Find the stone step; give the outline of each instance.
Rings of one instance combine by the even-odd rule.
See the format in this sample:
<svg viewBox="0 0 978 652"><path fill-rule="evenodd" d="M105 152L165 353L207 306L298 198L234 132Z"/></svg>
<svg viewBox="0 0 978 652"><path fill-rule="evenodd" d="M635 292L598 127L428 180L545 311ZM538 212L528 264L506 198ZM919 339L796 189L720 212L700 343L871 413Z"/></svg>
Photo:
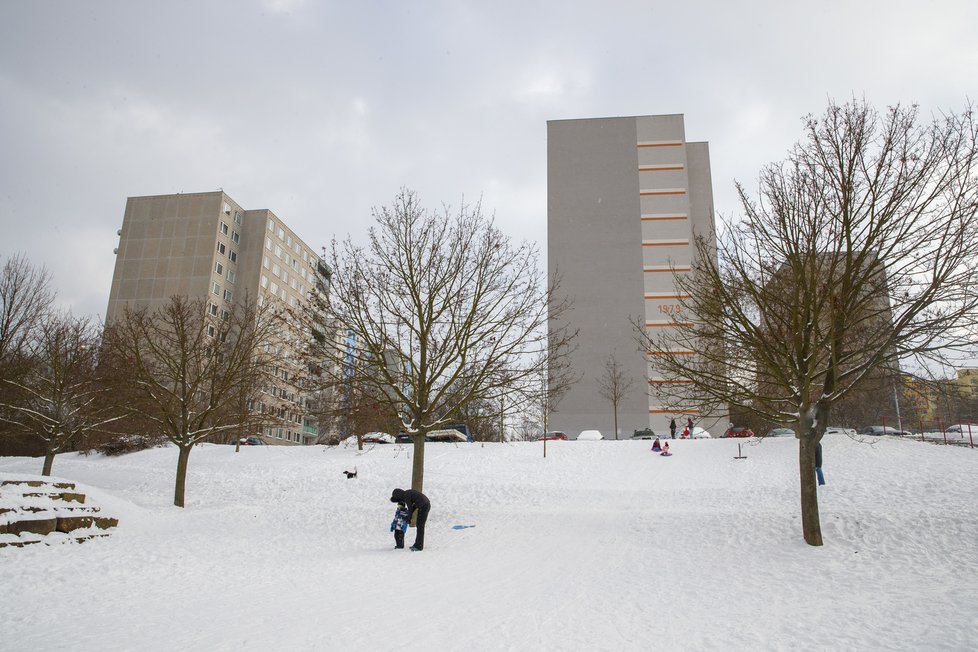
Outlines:
<svg viewBox="0 0 978 652"><path fill-rule="evenodd" d="M11 488L20 486L33 487L35 488L48 486L57 489L75 490L75 484L68 482L52 482L40 480L5 480L0 482L0 487L7 486L11 487Z"/></svg>
<svg viewBox="0 0 978 652"><path fill-rule="evenodd" d="M6 514L35 513L45 511L54 511L60 514L72 514L76 513L87 514L94 514L100 512L100 508L93 505L53 505L47 501L39 504L27 505L22 505L15 507L8 507L0 508L0 517Z"/></svg>
<svg viewBox="0 0 978 652"><path fill-rule="evenodd" d="M86 498L84 494L69 492L26 492L21 495L26 498L47 498L53 500L58 500L66 502L73 502L84 503Z"/></svg>
<svg viewBox="0 0 978 652"><path fill-rule="evenodd" d="M53 544L74 542L81 543L97 538L108 537L109 533L98 530L77 530L70 533L63 533L57 532L44 536L31 533L27 533L20 535L0 534L0 548L7 547L21 547L37 543Z"/></svg>

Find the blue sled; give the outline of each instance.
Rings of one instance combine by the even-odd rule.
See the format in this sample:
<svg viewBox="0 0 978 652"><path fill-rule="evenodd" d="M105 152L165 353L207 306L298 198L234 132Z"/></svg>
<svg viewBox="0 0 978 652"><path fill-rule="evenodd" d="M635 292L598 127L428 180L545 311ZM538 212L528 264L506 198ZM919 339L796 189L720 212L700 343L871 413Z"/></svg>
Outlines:
<svg viewBox="0 0 978 652"><path fill-rule="evenodd" d="M455 530L460 530L468 528L472 528L476 526L474 525L455 525L451 528Z"/></svg>

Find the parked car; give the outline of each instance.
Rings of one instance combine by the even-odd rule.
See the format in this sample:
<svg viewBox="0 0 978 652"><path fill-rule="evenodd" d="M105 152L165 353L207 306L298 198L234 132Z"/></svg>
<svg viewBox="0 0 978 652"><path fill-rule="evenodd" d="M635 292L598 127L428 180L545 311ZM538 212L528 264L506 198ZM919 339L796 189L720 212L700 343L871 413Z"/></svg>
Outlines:
<svg viewBox="0 0 978 652"><path fill-rule="evenodd" d="M268 445L265 441L260 438L256 436L248 436L250 437L241 438L239 442L241 446L249 446Z"/></svg>
<svg viewBox="0 0 978 652"><path fill-rule="evenodd" d="M899 436L910 435L912 434L889 426L868 426L861 429L858 433L862 435L879 436L888 435Z"/></svg>
<svg viewBox="0 0 978 652"><path fill-rule="evenodd" d="M698 426L694 426L691 437L693 439L701 439L712 438L712 435L706 430Z"/></svg>
<svg viewBox="0 0 978 652"><path fill-rule="evenodd" d="M735 426L727 429L724 434L724 437L753 437L754 433L751 429L745 426Z"/></svg>
<svg viewBox="0 0 978 652"><path fill-rule="evenodd" d="M603 439L603 435L597 430L583 430L576 439L579 441L598 441Z"/></svg>
<svg viewBox="0 0 978 652"><path fill-rule="evenodd" d="M949 434L959 434L964 435L970 433L973 435L978 435L978 425L964 423L966 424L955 424L947 426L946 431Z"/></svg>
<svg viewBox="0 0 978 652"><path fill-rule="evenodd" d="M635 430L631 438L638 440L652 440L657 436L651 428L647 428L640 430Z"/></svg>
<svg viewBox="0 0 978 652"><path fill-rule="evenodd" d="M549 431L537 437L536 441L542 441L546 440L550 441L557 440L564 441L569 440L567 436L564 432L560 431Z"/></svg>
<svg viewBox="0 0 978 652"><path fill-rule="evenodd" d="M794 437L796 433L793 429L787 428L776 428L771 430L767 433L766 437Z"/></svg>
<svg viewBox="0 0 978 652"><path fill-rule="evenodd" d="M363 443L384 444L390 444L395 443L395 438L387 433L374 431L376 432L369 432L363 435Z"/></svg>
<svg viewBox="0 0 978 652"><path fill-rule="evenodd" d="M850 436L857 434L855 429L842 427L831 427L827 427L824 434L829 435L833 435L840 434Z"/></svg>

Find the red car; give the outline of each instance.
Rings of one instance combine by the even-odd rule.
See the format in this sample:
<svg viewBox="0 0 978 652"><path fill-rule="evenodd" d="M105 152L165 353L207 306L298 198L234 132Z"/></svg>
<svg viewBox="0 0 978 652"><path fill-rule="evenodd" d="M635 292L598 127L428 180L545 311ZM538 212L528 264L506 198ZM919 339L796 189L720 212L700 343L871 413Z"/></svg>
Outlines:
<svg viewBox="0 0 978 652"><path fill-rule="evenodd" d="M564 441L569 440L567 436L564 432L558 431L553 431L551 432L547 432L540 436L537 440L540 441L548 440L550 441L559 440Z"/></svg>
<svg viewBox="0 0 978 652"><path fill-rule="evenodd" d="M724 437L754 437L754 432L749 428L741 426L728 428L725 432Z"/></svg>

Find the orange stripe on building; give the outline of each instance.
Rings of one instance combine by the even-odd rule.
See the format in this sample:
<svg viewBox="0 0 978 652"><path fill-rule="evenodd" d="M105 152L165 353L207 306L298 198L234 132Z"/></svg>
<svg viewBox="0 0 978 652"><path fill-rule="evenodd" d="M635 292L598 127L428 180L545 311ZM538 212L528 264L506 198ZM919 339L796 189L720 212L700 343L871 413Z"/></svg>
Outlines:
<svg viewBox="0 0 978 652"><path fill-rule="evenodd" d="M647 242L643 241L642 246L687 246L690 244L688 240L678 240L674 241L667 241Z"/></svg>
<svg viewBox="0 0 978 652"><path fill-rule="evenodd" d="M677 267L675 268L661 268L651 269L647 268L642 271L647 273L670 272L688 272L692 269L688 267Z"/></svg>
<svg viewBox="0 0 978 652"><path fill-rule="evenodd" d="M644 215L640 217L642 221L654 221L677 220L688 220L688 215Z"/></svg>
<svg viewBox="0 0 978 652"><path fill-rule="evenodd" d="M646 327L674 327L678 326L687 327L692 327L694 323L690 322L648 322L648 320L645 324Z"/></svg>
<svg viewBox="0 0 978 652"><path fill-rule="evenodd" d="M652 300L657 299L686 299L690 298L690 295L670 294L646 294L643 298Z"/></svg>
<svg viewBox="0 0 978 652"><path fill-rule="evenodd" d="M685 169L685 165L677 164L675 165L664 165L658 166L648 165L644 166L640 165L638 169L641 171L680 171Z"/></svg>
<svg viewBox="0 0 978 652"><path fill-rule="evenodd" d="M648 382L650 385L673 384L690 384L694 381L687 379L649 379Z"/></svg>
<svg viewBox="0 0 978 652"><path fill-rule="evenodd" d="M643 141L637 143L637 147L641 148L650 147L675 147L684 145L682 141Z"/></svg>
<svg viewBox="0 0 978 652"><path fill-rule="evenodd" d="M679 195L686 195L686 189L670 189L668 190L640 190L640 196L656 196Z"/></svg>
<svg viewBox="0 0 978 652"><path fill-rule="evenodd" d="M658 409L649 409L649 414L700 414L701 411L698 409L680 409L676 410Z"/></svg>
<svg viewBox="0 0 978 652"><path fill-rule="evenodd" d="M695 355L695 351L647 351L646 354L651 356L680 355Z"/></svg>

